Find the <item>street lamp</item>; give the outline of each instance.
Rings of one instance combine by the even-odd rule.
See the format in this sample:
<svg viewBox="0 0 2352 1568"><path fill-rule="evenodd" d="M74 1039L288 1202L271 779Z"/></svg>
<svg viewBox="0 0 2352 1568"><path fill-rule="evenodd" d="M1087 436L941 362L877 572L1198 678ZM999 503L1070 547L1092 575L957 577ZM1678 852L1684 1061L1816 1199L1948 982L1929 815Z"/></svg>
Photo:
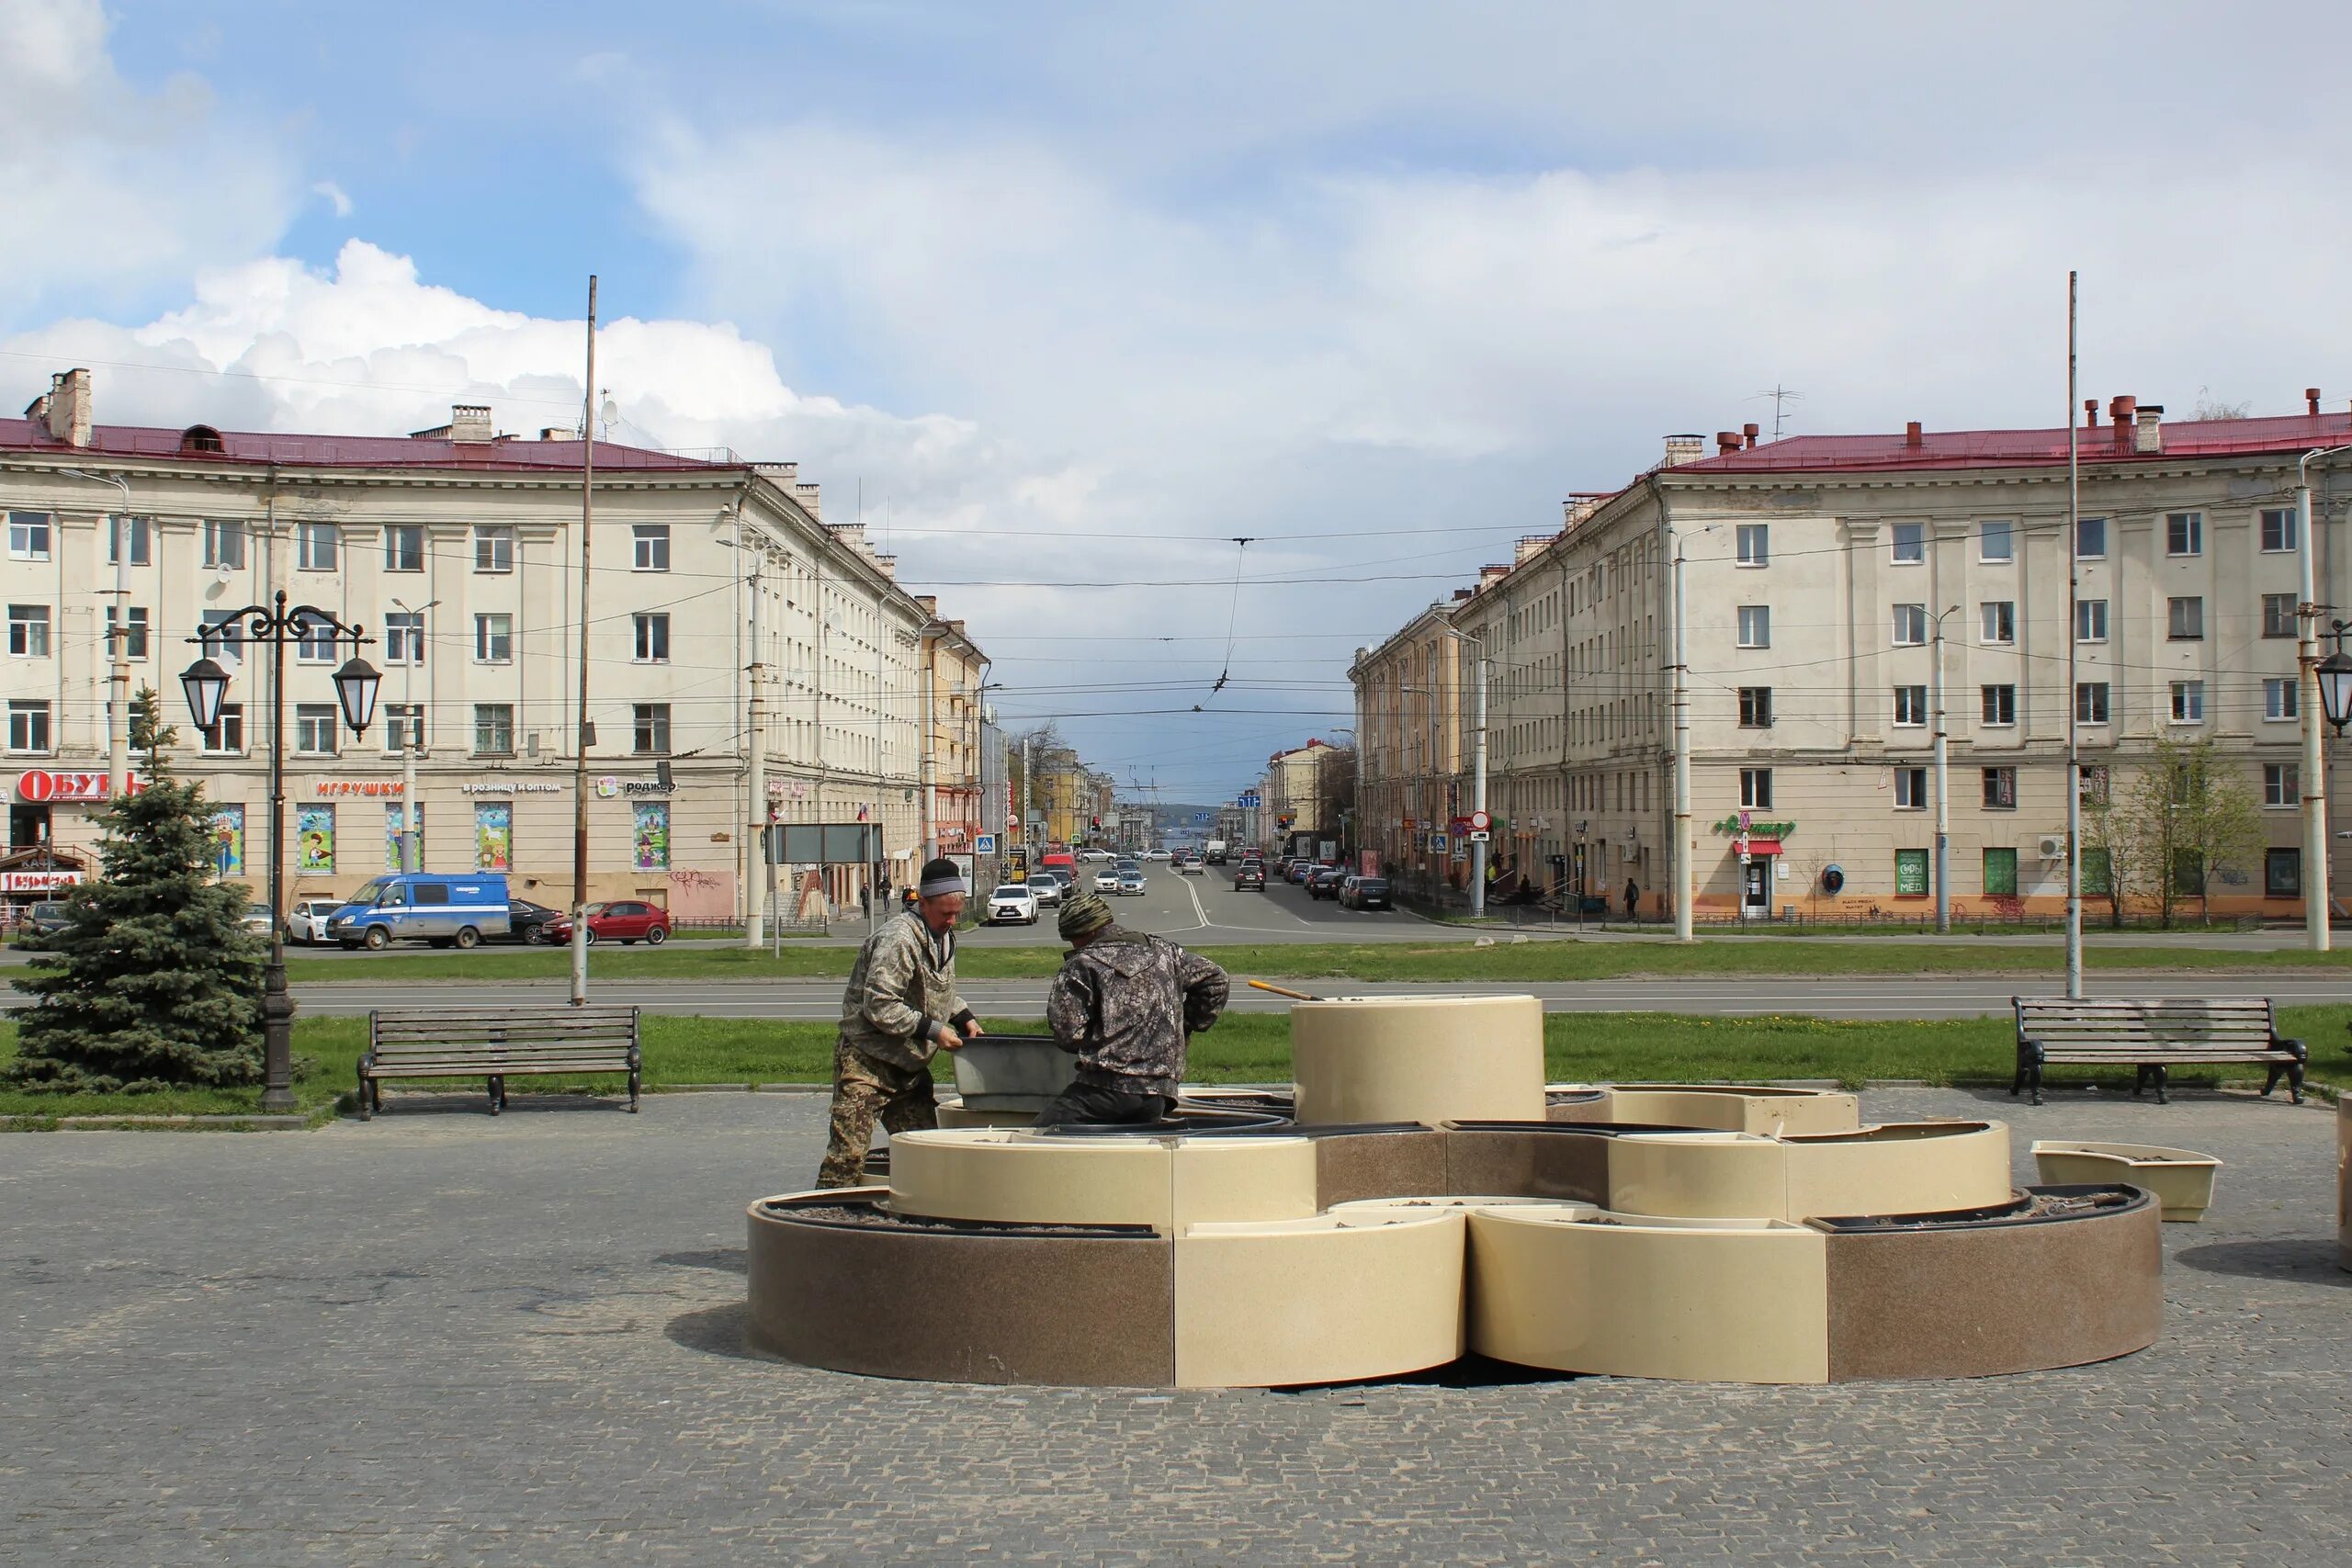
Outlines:
<svg viewBox="0 0 2352 1568"><path fill-rule="evenodd" d="M2352 628L2352 622L2335 620L2329 626L2335 643L2334 650L2313 666L2322 714L2339 738L2352 719L2352 659L2344 649L2344 637Z"/></svg>
<svg viewBox="0 0 2352 1568"><path fill-rule="evenodd" d="M283 729L286 648L325 630L331 645L348 637L354 651L333 678L344 720L356 735L364 735L372 719L380 676L356 651L366 639L358 624L345 625L326 612L306 604L288 607L288 595L281 589L269 605L252 604L235 611L189 640L199 644L200 657L180 675L191 716L200 730L209 730L218 722L231 677L210 655L210 638L225 636L242 621L252 641L271 647L270 805L269 868L270 950L265 972L263 999L265 1084L261 1108L266 1111L292 1111L290 1034L295 1005L288 988L283 951Z"/></svg>

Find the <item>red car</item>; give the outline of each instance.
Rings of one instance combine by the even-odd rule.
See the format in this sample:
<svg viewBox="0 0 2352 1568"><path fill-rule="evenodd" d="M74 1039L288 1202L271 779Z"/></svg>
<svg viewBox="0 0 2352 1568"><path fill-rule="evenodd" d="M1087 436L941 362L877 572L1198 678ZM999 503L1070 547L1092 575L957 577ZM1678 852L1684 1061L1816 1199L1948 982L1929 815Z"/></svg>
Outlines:
<svg viewBox="0 0 2352 1568"><path fill-rule="evenodd" d="M586 908L588 944L611 941L631 945L641 940L655 946L666 942L670 934L670 919L664 909L641 901L626 900L591 904ZM568 945L572 938L572 921L567 914L544 922L539 940L551 945Z"/></svg>

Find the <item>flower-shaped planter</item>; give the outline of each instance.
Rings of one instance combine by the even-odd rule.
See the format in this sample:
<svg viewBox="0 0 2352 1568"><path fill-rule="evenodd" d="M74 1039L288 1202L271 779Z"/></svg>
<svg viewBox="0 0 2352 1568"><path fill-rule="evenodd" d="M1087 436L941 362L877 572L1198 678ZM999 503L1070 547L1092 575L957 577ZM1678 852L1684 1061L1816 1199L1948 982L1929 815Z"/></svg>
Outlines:
<svg viewBox="0 0 2352 1568"><path fill-rule="evenodd" d="M2128 1183L2147 1190L2158 1200L2164 1222L2196 1222L2210 1205L2216 1174L2222 1164L2217 1157L2190 1150L2135 1144L2082 1141L2037 1140L2031 1146L2041 1183L2053 1185Z"/></svg>

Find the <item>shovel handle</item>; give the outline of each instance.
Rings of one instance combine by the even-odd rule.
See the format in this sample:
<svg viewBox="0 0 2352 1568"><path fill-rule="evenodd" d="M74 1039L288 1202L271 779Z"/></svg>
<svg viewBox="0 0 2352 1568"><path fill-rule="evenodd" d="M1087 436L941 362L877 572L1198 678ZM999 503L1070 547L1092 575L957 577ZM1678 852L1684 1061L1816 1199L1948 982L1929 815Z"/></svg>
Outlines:
<svg viewBox="0 0 2352 1568"><path fill-rule="evenodd" d="M1296 1000L1317 1001L1323 999L1310 994L1273 985L1261 980L1250 979L1248 983L1251 987Z"/></svg>

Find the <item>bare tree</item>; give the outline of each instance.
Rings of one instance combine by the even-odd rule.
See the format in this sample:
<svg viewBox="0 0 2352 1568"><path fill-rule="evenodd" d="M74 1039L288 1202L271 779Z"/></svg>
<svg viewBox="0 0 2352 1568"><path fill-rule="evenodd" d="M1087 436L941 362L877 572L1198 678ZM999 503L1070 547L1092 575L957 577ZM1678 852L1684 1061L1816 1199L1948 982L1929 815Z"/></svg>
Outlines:
<svg viewBox="0 0 2352 1568"><path fill-rule="evenodd" d="M2242 419L2248 416L2252 406L2250 401L2231 402L2212 395L2208 388L2200 387L2190 418L2195 421Z"/></svg>

